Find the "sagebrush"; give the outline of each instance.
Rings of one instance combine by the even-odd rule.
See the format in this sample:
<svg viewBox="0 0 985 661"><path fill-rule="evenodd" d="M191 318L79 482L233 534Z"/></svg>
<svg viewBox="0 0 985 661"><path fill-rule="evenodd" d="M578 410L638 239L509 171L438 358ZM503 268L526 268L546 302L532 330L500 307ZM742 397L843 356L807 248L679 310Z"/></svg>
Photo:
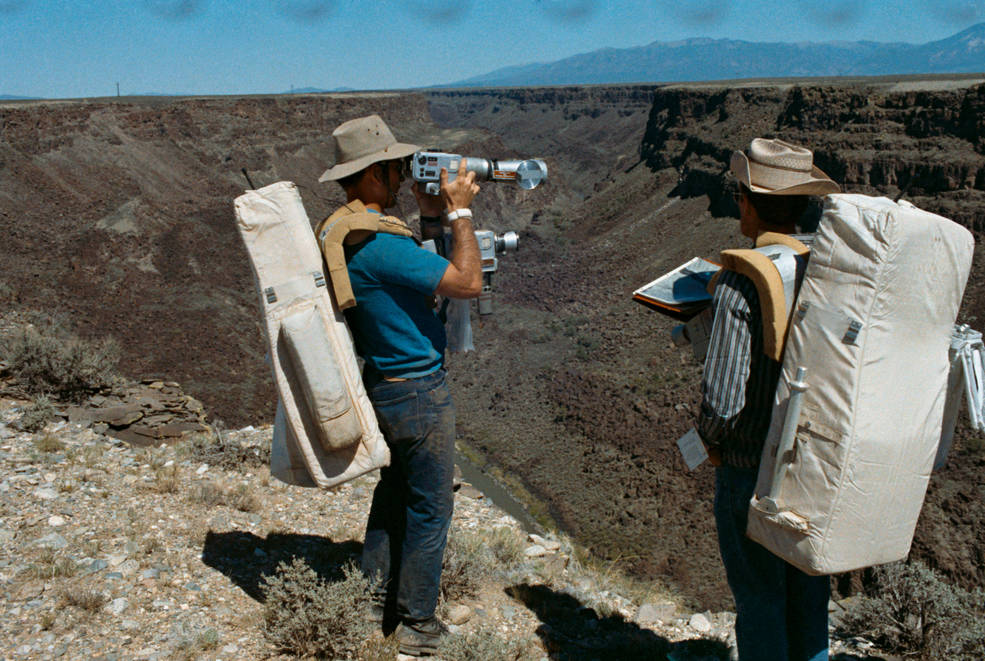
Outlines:
<svg viewBox="0 0 985 661"><path fill-rule="evenodd" d="M495 571L496 560L490 549L481 536L453 528L449 532L443 562L440 589L441 598L446 601L454 601L477 596L482 581Z"/></svg>
<svg viewBox="0 0 985 661"><path fill-rule="evenodd" d="M40 395L35 397L31 404L24 408L20 417L16 422L16 426L21 429L28 432L37 432L44 428L48 421L55 416L55 412L54 407L50 399L45 395Z"/></svg>
<svg viewBox="0 0 985 661"><path fill-rule="evenodd" d="M343 567L344 580L333 583L325 581L301 559L295 557L291 563L280 563L274 575L264 577L261 587L264 597L264 635L277 651L304 657L329 658L333 659L356 658L375 627L367 618L371 601L371 584L353 565Z"/></svg>
<svg viewBox="0 0 985 661"><path fill-rule="evenodd" d="M9 371L27 392L34 395L51 394L70 401L78 401L99 390L113 386L119 379L116 369L119 358L119 345L111 338L91 341L78 338L57 326L41 327L27 325L21 327L5 338L0 349Z"/></svg>
<svg viewBox="0 0 985 661"><path fill-rule="evenodd" d="M980 660L985 649L985 593L980 589L970 592L946 583L932 570L919 561L895 563L874 568L872 585L848 612L838 627L840 634L864 636L890 652L927 659Z"/></svg>
<svg viewBox="0 0 985 661"><path fill-rule="evenodd" d="M524 659L540 658L542 654L537 655L527 654L529 644L525 641L514 639L507 639L491 631L481 631L461 636L447 636L442 639L437 651L438 657L444 661L520 661Z"/></svg>

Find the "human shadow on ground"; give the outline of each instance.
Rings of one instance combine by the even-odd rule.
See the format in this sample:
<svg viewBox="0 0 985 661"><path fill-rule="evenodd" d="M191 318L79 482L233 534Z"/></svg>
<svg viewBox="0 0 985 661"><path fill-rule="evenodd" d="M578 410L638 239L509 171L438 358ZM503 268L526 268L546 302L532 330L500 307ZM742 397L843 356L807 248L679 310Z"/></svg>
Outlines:
<svg viewBox="0 0 985 661"><path fill-rule="evenodd" d="M302 559L321 578L329 582L337 582L344 578L342 568L349 561L358 559L363 547L361 542L350 540L335 542L327 537L312 535L272 533L265 538L244 531L215 532L209 531L206 536L201 556L203 563L223 573L252 598L260 602L265 599L261 588L264 576L272 576L281 562L290 563L293 558Z"/></svg>
<svg viewBox="0 0 985 661"><path fill-rule="evenodd" d="M559 661L592 661L608 659L661 661L717 661L728 658L728 647L719 640L700 639L673 643L652 631L641 627L618 614L602 616L573 596L541 585L518 584L506 588L506 593L533 611L543 623L536 630L550 658Z"/></svg>

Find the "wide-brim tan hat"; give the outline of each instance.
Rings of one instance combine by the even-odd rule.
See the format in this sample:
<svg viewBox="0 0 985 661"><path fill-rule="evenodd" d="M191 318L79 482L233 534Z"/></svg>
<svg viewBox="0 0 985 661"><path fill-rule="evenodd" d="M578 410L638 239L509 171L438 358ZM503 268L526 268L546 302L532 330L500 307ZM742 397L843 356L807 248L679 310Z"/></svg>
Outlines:
<svg viewBox="0 0 985 661"><path fill-rule="evenodd" d="M347 121L340 126L332 133L335 149L336 164L320 175L319 182L338 180L355 173L377 162L407 157L420 150L420 146L398 142L389 128L379 116L376 114Z"/></svg>
<svg viewBox="0 0 985 661"><path fill-rule="evenodd" d="M810 150L778 139L757 138L752 140L747 152L736 151L732 154L730 169L737 179L753 192L771 195L823 195L840 192L840 186L813 164L813 155Z"/></svg>

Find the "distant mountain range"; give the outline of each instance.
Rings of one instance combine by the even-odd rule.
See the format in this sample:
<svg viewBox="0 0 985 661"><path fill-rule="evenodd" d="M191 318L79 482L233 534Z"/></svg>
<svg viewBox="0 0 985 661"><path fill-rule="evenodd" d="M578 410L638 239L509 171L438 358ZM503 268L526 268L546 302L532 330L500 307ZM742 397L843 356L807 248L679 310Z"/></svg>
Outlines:
<svg viewBox="0 0 985 661"><path fill-rule="evenodd" d="M645 46L624 49L606 48L547 63L538 63L509 67L441 86L452 87L548 86L552 85L723 80L727 79L985 72L985 23L980 23L945 39L919 45L903 43L843 42L758 43L738 40L698 38L672 42L654 42Z"/></svg>
<svg viewBox="0 0 985 661"><path fill-rule="evenodd" d="M985 23L980 23L945 39L923 44L836 41L832 42L765 43L726 39L697 38L671 42L654 42L648 45L629 48L606 48L546 63L534 63L503 68L464 80L431 86L436 88L463 87L551 86L556 85L681 82L760 78L855 76L952 73L985 73ZM302 87L281 93L306 94L356 91L348 86L329 89ZM17 100L35 98L0 94L0 100ZM165 94L146 92L140 95L155 96Z"/></svg>
<svg viewBox="0 0 985 661"><path fill-rule="evenodd" d="M356 91L355 88L347 87L339 87L331 89L324 89L312 87L304 87L302 88L293 88L288 92L283 92L283 94L302 94L325 93L332 93Z"/></svg>

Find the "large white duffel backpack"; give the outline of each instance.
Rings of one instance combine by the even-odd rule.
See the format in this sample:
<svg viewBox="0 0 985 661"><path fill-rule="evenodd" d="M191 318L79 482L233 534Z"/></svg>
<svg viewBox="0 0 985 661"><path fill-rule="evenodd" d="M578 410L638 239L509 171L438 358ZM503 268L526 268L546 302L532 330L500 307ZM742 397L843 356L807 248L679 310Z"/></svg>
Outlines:
<svg viewBox="0 0 985 661"><path fill-rule="evenodd" d="M364 387L348 327L341 312L329 292L320 251L296 186L286 180L244 194L235 199L237 226L249 254L259 294L270 361L279 397L271 451L271 475L289 484L329 488L389 463L389 453Z"/></svg>
<svg viewBox="0 0 985 661"><path fill-rule="evenodd" d="M790 322L768 438L764 447L756 491L750 505L747 535L808 574L836 573L902 559L908 554L942 433L954 325L971 265L974 242L970 232L955 223L902 202L859 195L827 195L824 212Z"/></svg>

